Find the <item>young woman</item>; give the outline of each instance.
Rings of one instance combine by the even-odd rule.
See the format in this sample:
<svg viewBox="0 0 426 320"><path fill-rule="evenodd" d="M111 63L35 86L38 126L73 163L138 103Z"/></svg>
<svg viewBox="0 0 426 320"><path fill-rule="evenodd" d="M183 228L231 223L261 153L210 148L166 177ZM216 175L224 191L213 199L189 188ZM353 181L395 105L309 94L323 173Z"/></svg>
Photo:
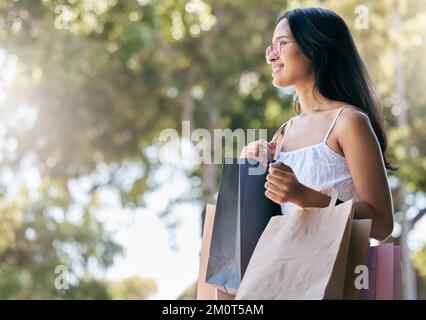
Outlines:
<svg viewBox="0 0 426 320"><path fill-rule="evenodd" d="M283 214L289 213L299 207L327 207L331 199L323 190L332 187L338 191L338 199L342 201L355 199L355 219L373 219L371 237L380 240L386 239L393 231L393 209L390 189L387 180L386 169L397 170L389 161L387 154L387 139L384 130L382 109L365 66L357 50L347 26L341 17L329 10L320 8L306 8L291 10L278 17L272 40L273 45L266 49L266 58L272 69L273 85L277 87L293 86L297 94L296 107L296 115L282 125L269 143L263 140L252 142L243 149L242 156L264 161L261 150L265 147L278 160L271 164L265 185L267 197L281 205Z"/></svg>

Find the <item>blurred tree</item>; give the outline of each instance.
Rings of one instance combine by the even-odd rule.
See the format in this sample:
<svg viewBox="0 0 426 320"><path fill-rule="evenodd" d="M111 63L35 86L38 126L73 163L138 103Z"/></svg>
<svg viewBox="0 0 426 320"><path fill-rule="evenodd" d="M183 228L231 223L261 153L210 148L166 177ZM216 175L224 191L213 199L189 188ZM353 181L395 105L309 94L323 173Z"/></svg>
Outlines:
<svg viewBox="0 0 426 320"><path fill-rule="evenodd" d="M414 263L420 274L423 278L426 278L426 247L425 247L420 251L415 253L413 259Z"/></svg>
<svg viewBox="0 0 426 320"><path fill-rule="evenodd" d="M426 299L426 246L423 246L422 250L418 251L413 254L413 263L415 268L416 268L419 278L417 283L418 287L418 298L424 300Z"/></svg>
<svg viewBox="0 0 426 320"><path fill-rule="evenodd" d="M195 300L197 295L197 282L193 282L183 293L176 298L179 300Z"/></svg>
<svg viewBox="0 0 426 320"><path fill-rule="evenodd" d="M63 193L59 191L56 197L49 196L47 190L38 197L37 201L32 201L30 193L28 189L23 188L18 197L11 201L0 200L0 217L5 232L0 232L0 298L29 299L69 298L87 299L92 298L107 298L106 288L104 284L95 280L92 275L111 266L113 262L113 257L121 252L121 247L113 242L101 223L97 222L91 209L87 207L81 217L68 217L63 207ZM61 275L57 270L57 266L63 266L67 272ZM66 286L54 286L63 275L63 280L58 282Z"/></svg>
<svg viewBox="0 0 426 320"><path fill-rule="evenodd" d="M120 281L109 284L108 289L109 294L113 299L136 300L142 300L147 299L147 297L153 294L157 291L157 286L155 281L151 279L144 279L140 277L136 276L132 276L124 279Z"/></svg>
<svg viewBox="0 0 426 320"><path fill-rule="evenodd" d="M210 129L267 126L275 129L289 113L280 113L291 103L291 97L280 98L272 94L276 89L262 81L270 71L266 65L257 62L264 59L264 48L271 40L262 40L266 31L272 29L274 16L284 2L261 6L255 1L231 4L227 1L216 1L211 5L201 1L150 2L146 1L105 1L99 6L81 0L70 4L65 1L1 1L2 24L6 27L2 35L2 45L8 53L18 56L19 80L9 87L2 111L6 118L11 118L18 106L32 107L36 116L35 125L28 127L5 126L4 130L17 144L14 156L8 157L5 163L15 170L19 167L19 160L34 152L37 156L34 165L45 175L53 177L65 187L68 179L89 175L100 163L115 164L106 183L117 187L121 192L123 205L143 205L145 191L156 186L149 174L157 164L143 153L147 146L158 144L158 133L164 128L181 129L181 120L191 120L192 128L201 127ZM213 164L195 168L191 175L204 177L203 202L214 202L217 174ZM122 180L114 177L124 159L133 159L144 171L128 188L122 187ZM185 194L180 201L200 201L199 192ZM240 28L232 28L237 18L245 11L252 15L240 21ZM165 214L170 213L174 203L165 209ZM92 191L103 185L93 185ZM201 186L195 183L195 190Z"/></svg>

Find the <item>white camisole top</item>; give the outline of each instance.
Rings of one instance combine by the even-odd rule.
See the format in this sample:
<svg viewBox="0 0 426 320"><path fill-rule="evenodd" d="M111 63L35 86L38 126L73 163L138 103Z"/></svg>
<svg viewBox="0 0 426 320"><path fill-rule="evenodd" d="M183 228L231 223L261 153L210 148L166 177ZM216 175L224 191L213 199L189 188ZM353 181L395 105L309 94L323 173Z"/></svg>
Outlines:
<svg viewBox="0 0 426 320"><path fill-rule="evenodd" d="M327 139L330 133L333 128L340 113L347 105L340 107L325 137L322 142L316 144L291 151L285 152L281 151L277 156L277 161L280 161L292 168L299 182L311 188L319 191L331 187L337 190L339 200L346 201L355 197L355 189L346 159L332 149L327 144ZM282 214L288 214L300 208L299 206L289 202L285 202L281 204ZM285 131L279 150L282 150L283 143L290 128L294 116L288 122L284 123L274 136L281 132L282 128L288 123L289 124Z"/></svg>

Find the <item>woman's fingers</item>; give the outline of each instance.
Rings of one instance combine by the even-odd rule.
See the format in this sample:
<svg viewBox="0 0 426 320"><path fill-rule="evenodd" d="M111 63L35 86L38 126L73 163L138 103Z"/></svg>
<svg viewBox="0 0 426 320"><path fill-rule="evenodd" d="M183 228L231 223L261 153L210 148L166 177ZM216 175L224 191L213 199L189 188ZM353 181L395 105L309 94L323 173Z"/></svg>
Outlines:
<svg viewBox="0 0 426 320"><path fill-rule="evenodd" d="M266 177L267 180L270 180L275 182L276 184L281 183L286 183L292 181L293 176L294 174L292 173L276 169L270 168L269 171L268 175Z"/></svg>
<svg viewBox="0 0 426 320"><path fill-rule="evenodd" d="M270 181L268 181L264 183L265 189L266 189L273 192L277 194L281 193L281 190L280 185L274 183Z"/></svg>
<svg viewBox="0 0 426 320"><path fill-rule="evenodd" d="M247 145L243 149L240 154L240 158L244 158L253 159L258 161L265 165L266 165L268 159L272 159L276 152L276 141L267 142L266 140L262 139L251 142Z"/></svg>
<svg viewBox="0 0 426 320"><path fill-rule="evenodd" d="M269 173L266 177L266 181L271 182L277 185L284 184L288 181L288 178L286 176L282 176L277 174L273 175Z"/></svg>
<svg viewBox="0 0 426 320"><path fill-rule="evenodd" d="M281 203L280 200L279 196L277 194L270 190L266 190L265 192L265 196L276 203L279 204Z"/></svg>
<svg viewBox="0 0 426 320"><path fill-rule="evenodd" d="M273 142L269 142L268 145L268 149L272 157L275 155L276 147L276 141L271 141Z"/></svg>
<svg viewBox="0 0 426 320"><path fill-rule="evenodd" d="M268 158L268 154L271 154L269 150L273 145L274 144L270 145L266 140L261 139L250 143L245 147L244 147L242 153L241 151L240 157L248 158L249 159L253 159L265 165L266 165L267 160Z"/></svg>
<svg viewBox="0 0 426 320"><path fill-rule="evenodd" d="M272 163L270 166L271 170L273 169L277 169L281 171L284 171L293 173L293 171L291 167L287 165L280 161L279 161Z"/></svg>

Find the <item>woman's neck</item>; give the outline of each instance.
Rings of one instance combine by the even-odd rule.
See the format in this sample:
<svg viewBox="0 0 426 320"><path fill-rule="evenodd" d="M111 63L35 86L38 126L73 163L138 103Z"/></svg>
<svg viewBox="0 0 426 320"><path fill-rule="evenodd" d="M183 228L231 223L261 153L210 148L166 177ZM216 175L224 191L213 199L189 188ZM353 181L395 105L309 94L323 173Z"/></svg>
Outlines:
<svg viewBox="0 0 426 320"><path fill-rule="evenodd" d="M295 85L295 89L298 97L301 110L300 116L304 116L316 114L316 113L333 109L343 104L343 102L339 101L333 101L325 97L316 89L314 89L314 81L308 81L302 84Z"/></svg>

